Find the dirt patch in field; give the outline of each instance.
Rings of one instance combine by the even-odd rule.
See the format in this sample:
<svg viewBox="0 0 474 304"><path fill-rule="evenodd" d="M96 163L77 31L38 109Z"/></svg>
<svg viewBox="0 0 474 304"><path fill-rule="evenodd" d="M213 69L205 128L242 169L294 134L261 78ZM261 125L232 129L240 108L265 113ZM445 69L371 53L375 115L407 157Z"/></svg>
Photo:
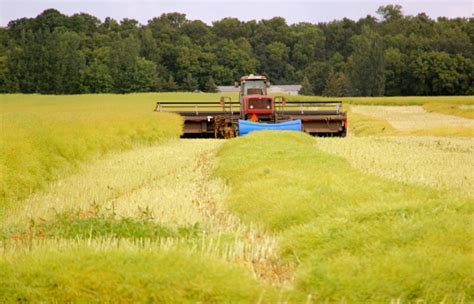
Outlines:
<svg viewBox="0 0 474 304"><path fill-rule="evenodd" d="M390 123L395 129L403 131L421 129L426 129L445 126L461 127L474 127L474 120L448 115L428 112L421 106L350 106L353 112L371 116L383 119Z"/></svg>

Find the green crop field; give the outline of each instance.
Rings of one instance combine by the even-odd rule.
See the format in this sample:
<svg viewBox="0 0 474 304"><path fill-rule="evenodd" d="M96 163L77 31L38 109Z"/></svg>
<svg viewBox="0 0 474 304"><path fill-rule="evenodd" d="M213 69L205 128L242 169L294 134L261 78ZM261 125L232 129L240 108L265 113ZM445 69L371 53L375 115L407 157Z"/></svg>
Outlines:
<svg viewBox="0 0 474 304"><path fill-rule="evenodd" d="M152 112L157 101L218 101L219 94L189 93L149 93L122 95L107 94L63 96L31 95L0 95L1 132L0 137L0 302L137 302L340 303L472 303L474 299L474 140L473 97L429 97L343 98L349 116L349 136L345 138L315 138L301 133L264 131L229 140L201 139L180 139L182 120L174 114ZM290 96L290 100L325 100L318 97Z"/></svg>

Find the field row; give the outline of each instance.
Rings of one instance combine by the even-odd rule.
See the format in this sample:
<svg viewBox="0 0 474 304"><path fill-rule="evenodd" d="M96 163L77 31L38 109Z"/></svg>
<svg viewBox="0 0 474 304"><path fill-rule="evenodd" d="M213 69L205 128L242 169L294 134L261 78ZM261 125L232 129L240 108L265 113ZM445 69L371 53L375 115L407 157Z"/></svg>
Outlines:
<svg viewBox="0 0 474 304"><path fill-rule="evenodd" d="M473 141L452 142L448 141L405 139L318 139L316 143L307 134L259 132L226 143L218 154L220 160L216 175L229 182L232 192L227 202L229 209L239 215L246 223L260 224L279 238L281 258L297 264L295 286L299 291L321 300L338 301L344 299L350 302L379 302L421 300L428 302L471 302L474 298L470 287L473 234L472 230L473 202L472 191L463 188L471 186L474 179L472 155ZM456 160L445 164L430 166L439 154L443 160L451 158ZM424 164L420 162L422 152L427 152L427 167L419 171ZM344 158L325 153L323 149L342 155ZM406 162L406 166L393 170L395 165ZM450 181L452 171L461 175Z"/></svg>
<svg viewBox="0 0 474 304"><path fill-rule="evenodd" d="M173 302L180 298L184 302L368 302L411 301L468 303L474 300L471 288L473 193L474 185L472 97L451 98L448 103L420 98L391 99L390 104L419 104L406 106L363 105L381 102L386 99L359 99L349 106L349 138L313 138L305 134L286 132L261 132L230 140L178 140L182 122L177 116L152 112L156 100L204 101L217 100L218 94L173 94L91 95L71 96L8 95L1 100L2 141L0 150L1 182L0 269L0 301L31 301Z"/></svg>
<svg viewBox="0 0 474 304"><path fill-rule="evenodd" d="M224 142L217 140L179 140L156 147L145 147L122 153L114 153L106 158L81 167L79 172L57 182L8 211L2 224L3 264L7 272L1 292L5 299L20 298L30 301L61 299L68 299L78 292L74 288L57 290L52 284L63 286L80 284L74 280L90 282L89 293L79 294L81 300L132 301L144 301L148 299L170 302L190 292L188 300L255 301L260 297L276 302L280 291L270 286L274 284L289 284L292 279L289 265L278 258L277 240L253 225L243 225L238 218L227 211L224 204L229 190L222 180L210 178L216 164L215 153ZM62 268L63 275L47 269L57 263L72 264L69 272ZM110 277L109 290L98 290L92 283ZM27 289L23 281L32 274L37 276L36 282ZM77 265L100 274L87 278ZM128 258L137 268L118 267ZM126 282L117 282L115 278L128 270ZM135 291L121 290L124 283L135 287ZM136 279L148 282L149 287L137 285ZM154 270L145 273L146 265L153 265ZM154 289L156 283L163 287Z"/></svg>
<svg viewBox="0 0 474 304"><path fill-rule="evenodd" d="M147 143L151 144L180 136L182 120L173 115L158 114L153 112L156 101L180 101L185 102L218 101L220 94L196 93L147 93L126 95L106 94L59 96L15 94L1 95L0 104L0 115L2 134L0 141L0 168L3 173L0 177L0 206L6 206L24 198L74 169L79 162L87 161L110 151L128 149L137 144ZM351 106L349 118L350 122L349 130L356 135L370 135L459 136L470 137L474 136L473 113L474 96L453 96L451 97L395 97L373 98L345 98L341 99L345 104L406 105L420 105L407 107ZM328 98L299 96L288 96L290 100L326 100ZM231 93L232 100L237 100L237 93Z"/></svg>
<svg viewBox="0 0 474 304"><path fill-rule="evenodd" d="M304 134L261 132L229 141L207 140L181 140L154 147L145 147L122 153L116 153L82 167L77 173L59 181L8 211L2 224L3 246L2 267L7 270L3 282L5 299L18 298L33 301L40 299L101 299L105 301L144 301L148 299L170 302L176 298L191 301L233 301L300 302L304 299L357 302L420 299L427 301L469 302L474 296L468 289L472 235L470 231L472 215L472 170L463 170L474 148L471 140L416 138L378 138L314 139ZM106 289L94 283L107 279ZM449 174L447 169L456 170L460 175ZM432 165L439 156L444 161ZM429 158L424 164L421 153ZM126 273L126 281L117 282Z"/></svg>

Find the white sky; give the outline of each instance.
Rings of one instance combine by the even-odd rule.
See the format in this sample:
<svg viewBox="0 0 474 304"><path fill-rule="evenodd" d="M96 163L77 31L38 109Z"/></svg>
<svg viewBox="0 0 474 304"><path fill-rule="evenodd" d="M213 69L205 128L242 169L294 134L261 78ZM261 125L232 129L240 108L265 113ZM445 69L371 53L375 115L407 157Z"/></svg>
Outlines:
<svg viewBox="0 0 474 304"><path fill-rule="evenodd" d="M145 24L152 18L168 12L178 12L185 13L189 19L198 19L210 24L225 17L235 17L244 21L253 20L267 19L277 16L284 17L290 24L304 21L313 23L330 21L345 17L356 20L369 14L375 16L377 8L381 5L392 4L401 4L405 15L414 15L424 12L433 18L444 16L451 18L460 17L473 17L474 0L394 0L390 1L384 0L293 0L191 0L127 0L81 0L0 0L0 26L6 26L9 21L23 17L35 17L47 8L54 8L68 15L81 12L88 13L104 20L105 17L111 17L119 21L124 18L137 19L140 23Z"/></svg>

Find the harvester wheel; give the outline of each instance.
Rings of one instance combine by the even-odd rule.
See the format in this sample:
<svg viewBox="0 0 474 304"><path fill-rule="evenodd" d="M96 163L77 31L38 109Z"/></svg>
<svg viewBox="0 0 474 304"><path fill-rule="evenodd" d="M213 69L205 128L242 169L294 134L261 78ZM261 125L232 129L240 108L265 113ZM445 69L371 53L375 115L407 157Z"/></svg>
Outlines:
<svg viewBox="0 0 474 304"><path fill-rule="evenodd" d="M229 125L226 120L226 116L216 116L214 119L214 128L215 138L230 138L235 137L235 131L232 125L229 126Z"/></svg>
<svg viewBox="0 0 474 304"><path fill-rule="evenodd" d="M236 132L234 127L232 126L226 126L225 129L225 134L224 138L227 139L232 138L236 136Z"/></svg>

